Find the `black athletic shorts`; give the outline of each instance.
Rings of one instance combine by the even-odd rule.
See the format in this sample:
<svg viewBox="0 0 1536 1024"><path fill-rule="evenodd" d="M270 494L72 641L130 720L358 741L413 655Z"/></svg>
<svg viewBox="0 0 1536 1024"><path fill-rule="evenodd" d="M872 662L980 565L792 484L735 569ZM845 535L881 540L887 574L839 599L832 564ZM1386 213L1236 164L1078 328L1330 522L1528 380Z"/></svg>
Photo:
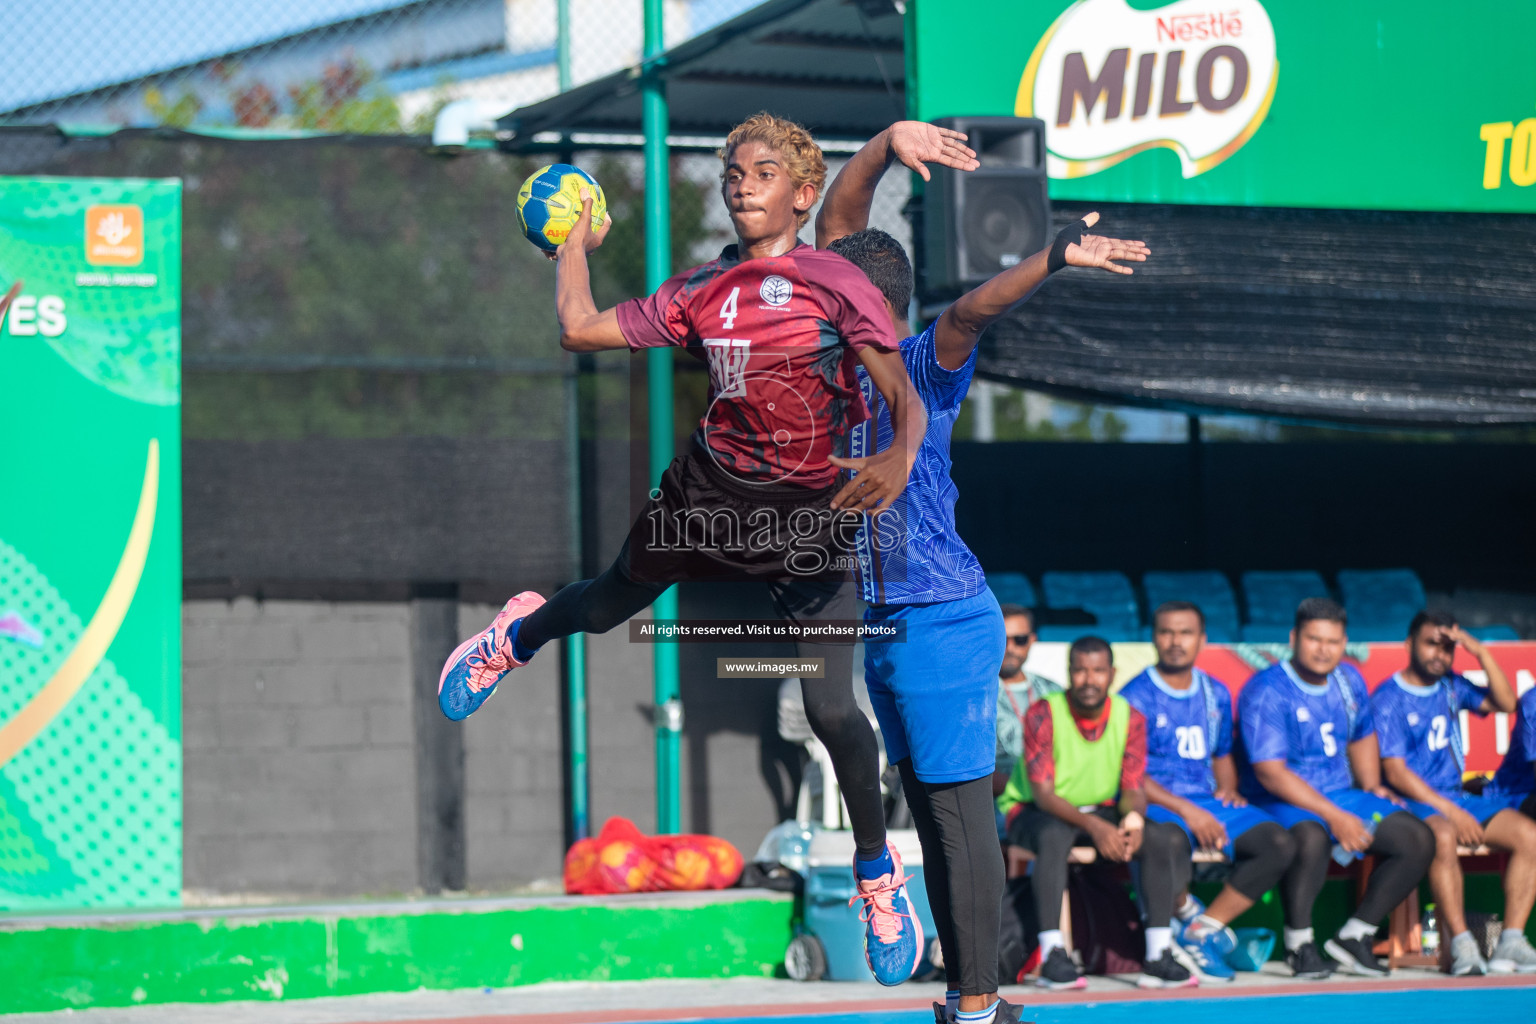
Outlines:
<svg viewBox="0 0 1536 1024"><path fill-rule="evenodd" d="M689 452L674 459L633 525L617 561L623 573L638 583L661 583L758 579L837 583L853 580L854 538L863 513L847 510L834 512L829 504L844 482L813 490L788 484L753 485L727 475L696 443Z"/></svg>

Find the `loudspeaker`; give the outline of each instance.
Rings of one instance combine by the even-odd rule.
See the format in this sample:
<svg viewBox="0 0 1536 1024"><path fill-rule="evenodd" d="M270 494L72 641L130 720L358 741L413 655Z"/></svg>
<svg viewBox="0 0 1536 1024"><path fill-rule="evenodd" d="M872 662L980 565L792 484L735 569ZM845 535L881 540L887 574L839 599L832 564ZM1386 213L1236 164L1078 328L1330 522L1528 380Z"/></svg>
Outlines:
<svg viewBox="0 0 1536 1024"><path fill-rule="evenodd" d="M926 186L913 229L920 237L924 263L920 279L920 293L925 300L953 298L1042 249L1050 235L1051 213L1045 168L1044 124L1040 119L1005 117L957 117L936 120L935 124L967 134L969 146L976 151L980 167L970 173L930 164L932 179Z"/></svg>

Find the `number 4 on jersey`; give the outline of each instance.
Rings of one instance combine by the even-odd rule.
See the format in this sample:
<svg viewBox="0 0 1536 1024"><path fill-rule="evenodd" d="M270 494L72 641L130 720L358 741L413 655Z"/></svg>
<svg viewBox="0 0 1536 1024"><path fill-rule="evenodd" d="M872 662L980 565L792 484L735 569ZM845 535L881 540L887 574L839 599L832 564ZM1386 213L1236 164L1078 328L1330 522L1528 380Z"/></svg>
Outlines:
<svg viewBox="0 0 1536 1024"><path fill-rule="evenodd" d="M734 328L734 320L737 318L739 287L735 287L722 305L719 315L723 321L723 329L730 330Z"/></svg>

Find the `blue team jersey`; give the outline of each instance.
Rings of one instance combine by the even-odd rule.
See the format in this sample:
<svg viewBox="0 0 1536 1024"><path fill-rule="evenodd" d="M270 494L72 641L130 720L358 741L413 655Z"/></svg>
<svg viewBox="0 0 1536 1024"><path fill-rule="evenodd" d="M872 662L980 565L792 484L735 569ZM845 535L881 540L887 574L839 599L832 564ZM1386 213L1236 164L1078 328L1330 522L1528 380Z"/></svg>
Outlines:
<svg viewBox="0 0 1536 1024"><path fill-rule="evenodd" d="M1536 689L1530 689L1518 700L1514 719L1510 723L1509 744L1503 760L1486 795L1517 796L1536 792L1536 773L1533 769L1533 762L1536 758Z"/></svg>
<svg viewBox="0 0 1536 1024"><path fill-rule="evenodd" d="M1371 698L1381 758L1403 758L1410 770L1443 797L1456 798L1461 795L1465 756L1460 727L1460 711L1480 712L1487 693L1461 675L1444 676L1430 686L1419 686L1408 682L1398 673L1380 685Z"/></svg>
<svg viewBox="0 0 1536 1024"><path fill-rule="evenodd" d="M913 604L967 599L986 587L980 563L956 533L954 511L958 491L951 479L950 437L975 369L976 349L958 371L941 367L936 357L935 322L920 334L903 340L900 349L908 374L927 411L927 428L906 488L889 509L872 518L866 516L856 539L857 569L863 600L871 604ZM850 457L866 457L889 447L894 437L888 408L862 366L857 371L862 392L873 413L871 419L851 429Z"/></svg>
<svg viewBox="0 0 1536 1024"><path fill-rule="evenodd" d="M1363 679L1354 667L1342 663L1321 686L1310 685L1298 676L1288 658L1253 675L1242 689L1238 699L1238 716L1245 756L1241 776L1243 793L1251 799L1272 799L1253 774L1251 763L1283 759L1289 768L1321 794L1349 788L1354 784L1346 752L1347 744L1372 735L1375 717Z"/></svg>
<svg viewBox="0 0 1536 1024"><path fill-rule="evenodd" d="M1135 677L1118 692L1146 718L1147 774L1176 797L1212 797L1217 786L1211 763L1213 758L1227 756L1231 750L1233 725L1232 700L1229 688L1200 670L1193 668L1191 686L1183 691L1168 685L1153 665Z"/></svg>

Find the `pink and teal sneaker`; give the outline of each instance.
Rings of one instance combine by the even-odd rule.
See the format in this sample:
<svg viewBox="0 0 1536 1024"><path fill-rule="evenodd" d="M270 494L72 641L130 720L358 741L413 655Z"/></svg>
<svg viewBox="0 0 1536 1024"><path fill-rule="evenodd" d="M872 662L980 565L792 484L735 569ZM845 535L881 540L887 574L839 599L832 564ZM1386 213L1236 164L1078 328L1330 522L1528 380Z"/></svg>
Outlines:
<svg viewBox="0 0 1536 1024"><path fill-rule="evenodd" d="M545 603L545 598L529 590L510 599L487 628L464 642L453 653L444 665L439 681L439 704L444 716L457 722L469 717L491 696L501 678L508 672L525 664L514 657L511 635L517 622Z"/></svg>
<svg viewBox="0 0 1536 1024"><path fill-rule="evenodd" d="M887 848L894 865L893 872L871 879L858 879L855 871L858 893L850 901L850 906L863 899L860 918L866 925L866 960L875 979L885 986L899 985L910 979L920 963L924 947L922 927L908 896L906 885L911 876L903 876L901 858L894 845L888 841Z"/></svg>

